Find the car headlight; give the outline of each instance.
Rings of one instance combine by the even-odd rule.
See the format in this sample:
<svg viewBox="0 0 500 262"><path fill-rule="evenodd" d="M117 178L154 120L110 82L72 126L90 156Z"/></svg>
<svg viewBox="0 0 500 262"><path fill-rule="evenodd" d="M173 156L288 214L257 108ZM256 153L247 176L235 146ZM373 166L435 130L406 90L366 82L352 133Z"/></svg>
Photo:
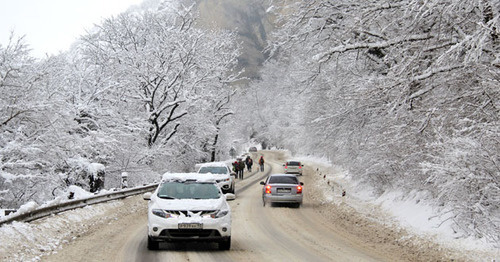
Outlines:
<svg viewBox="0 0 500 262"><path fill-rule="evenodd" d="M212 218L220 218L225 216L230 212L227 210L219 210L214 212L209 215Z"/></svg>
<svg viewBox="0 0 500 262"><path fill-rule="evenodd" d="M172 217L170 213L168 213L161 209L153 209L152 212L154 215L164 218L168 218Z"/></svg>

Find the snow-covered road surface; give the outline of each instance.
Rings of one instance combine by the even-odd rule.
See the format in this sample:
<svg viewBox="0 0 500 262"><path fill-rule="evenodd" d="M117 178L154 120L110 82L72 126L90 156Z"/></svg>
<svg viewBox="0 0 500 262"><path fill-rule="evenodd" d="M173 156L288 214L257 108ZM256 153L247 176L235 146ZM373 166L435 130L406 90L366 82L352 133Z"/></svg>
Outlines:
<svg viewBox="0 0 500 262"><path fill-rule="evenodd" d="M237 182L237 199L230 202L233 214L232 237L232 246L230 251L219 251L216 244L204 243L174 244L162 243L159 251L149 251L146 247L146 231L147 205L141 196L131 197L124 200L89 208L95 211L99 218L95 220L79 217L81 223L73 221L74 226L66 222L57 229L53 224L59 220L68 221L76 210L32 223L34 227L52 229L47 233L47 240L56 239L56 235L62 235L61 242L43 246L43 240L35 240L41 243L34 246L25 241L23 249L15 249L23 246L23 243L14 243L6 250L0 250L0 258L9 261L158 261L436 261L445 260L466 261L470 259L444 249L428 241L414 237L408 237L405 232L359 213L344 203L337 204L324 200L324 194L317 188L321 179L316 172L316 166L306 165L304 175L299 179L304 182L304 205L298 209L284 206L263 207L261 200L261 186L258 182L267 174L256 172L245 175L245 180ZM264 152L268 165L266 171L281 172L284 159L283 152ZM253 158L260 156L260 152L254 154Z"/></svg>

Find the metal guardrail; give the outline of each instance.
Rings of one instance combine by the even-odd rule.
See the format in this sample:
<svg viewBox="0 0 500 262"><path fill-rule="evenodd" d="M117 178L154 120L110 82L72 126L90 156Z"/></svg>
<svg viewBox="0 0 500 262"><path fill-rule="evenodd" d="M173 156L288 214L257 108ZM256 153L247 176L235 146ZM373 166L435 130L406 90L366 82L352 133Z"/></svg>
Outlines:
<svg viewBox="0 0 500 262"><path fill-rule="evenodd" d="M22 222L29 222L48 216L60 213L62 212L87 206L124 198L135 195L147 192L153 191L159 185L157 184L150 185L134 188L126 189L101 195L97 195L85 198L72 200L54 205L40 208L30 211L16 215L15 213L11 216L7 216L6 218L0 219L0 225L11 223L15 221Z"/></svg>

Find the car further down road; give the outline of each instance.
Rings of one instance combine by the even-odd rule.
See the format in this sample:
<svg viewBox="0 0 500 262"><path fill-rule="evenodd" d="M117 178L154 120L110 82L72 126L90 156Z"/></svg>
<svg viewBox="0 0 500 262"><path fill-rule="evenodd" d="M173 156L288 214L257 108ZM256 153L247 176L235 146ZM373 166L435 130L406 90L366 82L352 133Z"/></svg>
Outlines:
<svg viewBox="0 0 500 262"><path fill-rule="evenodd" d="M261 182L260 184L263 185L262 194L263 204L265 207L266 203L288 203L292 204L296 207L300 207L302 203L303 199L303 183L299 181L295 175L291 174L271 174L266 180Z"/></svg>

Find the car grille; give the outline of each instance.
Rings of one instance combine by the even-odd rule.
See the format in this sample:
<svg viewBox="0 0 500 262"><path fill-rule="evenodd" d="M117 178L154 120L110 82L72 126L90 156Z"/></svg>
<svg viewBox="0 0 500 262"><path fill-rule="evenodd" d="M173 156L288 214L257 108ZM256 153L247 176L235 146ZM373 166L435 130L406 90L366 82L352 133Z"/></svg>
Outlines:
<svg viewBox="0 0 500 262"><path fill-rule="evenodd" d="M184 215L186 217L190 217L195 214L197 215L195 216L201 216L209 214L217 212L215 211L217 210L199 211L195 211L197 210L192 211L182 210L183 211L175 210L165 210L167 213L178 216Z"/></svg>

